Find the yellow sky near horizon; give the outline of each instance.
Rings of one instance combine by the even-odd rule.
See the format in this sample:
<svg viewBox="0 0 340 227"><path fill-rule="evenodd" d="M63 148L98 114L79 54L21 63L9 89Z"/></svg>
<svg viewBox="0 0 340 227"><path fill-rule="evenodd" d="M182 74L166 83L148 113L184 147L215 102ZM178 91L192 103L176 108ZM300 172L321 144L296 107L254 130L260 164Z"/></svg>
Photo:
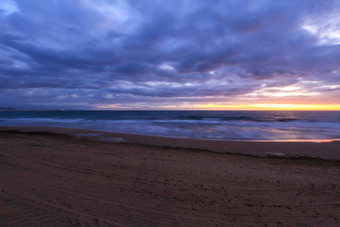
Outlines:
<svg viewBox="0 0 340 227"><path fill-rule="evenodd" d="M327 111L334 110L334 111L339 110L340 112L340 105L337 104L335 105L311 104L287 104L263 103L261 104L237 105L214 105L216 104L197 105L193 106L194 108L212 110L329 110Z"/></svg>
<svg viewBox="0 0 340 227"><path fill-rule="evenodd" d="M264 84L259 88L248 93L228 96L219 95L215 95L191 97L168 97L164 98L158 97L153 98L152 102L145 100L140 100L139 102L131 104L127 103L109 104L100 105L95 108L100 109L106 109L110 110L118 109L133 110L131 109L160 110L301 110L306 111L310 110L319 111L340 111L340 104L337 100L337 92L340 87L340 85L320 85L316 86L317 82L315 81L303 81L301 80L295 84L284 86L276 86L268 87ZM326 88L328 96L325 96L321 90ZM313 84L314 90L310 88L310 84ZM157 84L153 84L153 86L157 86Z"/></svg>
<svg viewBox="0 0 340 227"><path fill-rule="evenodd" d="M323 104L278 104L262 103L260 104L250 104L234 105L212 104L206 104L184 105L173 105L157 106L149 109L172 110L293 110L300 111L298 110L309 111L340 111L340 104L329 105ZM103 105L96 108L101 109L113 110L118 109L122 110L137 109L130 107L126 107L115 105ZM138 109L145 109L143 108L137 108Z"/></svg>

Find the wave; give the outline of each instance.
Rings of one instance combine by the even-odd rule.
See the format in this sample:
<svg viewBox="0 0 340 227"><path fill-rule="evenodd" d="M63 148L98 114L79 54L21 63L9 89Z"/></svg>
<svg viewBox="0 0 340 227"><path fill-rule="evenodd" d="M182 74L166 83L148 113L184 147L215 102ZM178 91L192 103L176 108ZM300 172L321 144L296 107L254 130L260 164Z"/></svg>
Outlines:
<svg viewBox="0 0 340 227"><path fill-rule="evenodd" d="M285 122L280 121L274 122L262 122L234 121L206 120L97 120L75 119L47 118L37 118L33 120L30 118L23 118L19 119L12 119L0 122L1 126L32 126L36 125L47 126L53 126L79 128L100 130L105 131L143 134L167 136L175 137L192 138L222 139L235 140L281 140L304 139L338 139L340 136L340 123L320 122L297 121Z"/></svg>
<svg viewBox="0 0 340 227"><path fill-rule="evenodd" d="M60 111L34 111L32 112L5 112L0 113L0 126L53 126L92 129L106 131L156 135L176 137L239 140L281 140L304 139L340 139L340 112L256 112L192 111L115 111L106 111L102 112L94 111L68 111L64 112Z"/></svg>
<svg viewBox="0 0 340 227"><path fill-rule="evenodd" d="M31 118L24 117L20 118L0 118L0 122L16 123L35 123L39 122L44 123L68 123L87 122L91 122L93 123L98 122L112 124L122 123L129 124L152 124L183 125L223 125L248 126L256 126L279 127L325 127L336 128L340 127L340 122L317 121L292 119L280 119L275 121L265 120L256 120L250 121L240 120L236 118L228 118L228 120L223 119L219 118L202 118L202 120L186 119L104 119L100 118L96 119L78 118Z"/></svg>

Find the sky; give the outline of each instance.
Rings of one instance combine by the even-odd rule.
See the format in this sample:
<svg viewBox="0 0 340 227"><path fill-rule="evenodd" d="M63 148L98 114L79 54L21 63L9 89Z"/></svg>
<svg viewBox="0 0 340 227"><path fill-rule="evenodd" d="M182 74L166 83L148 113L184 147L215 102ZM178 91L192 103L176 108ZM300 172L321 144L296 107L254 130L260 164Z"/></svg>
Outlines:
<svg viewBox="0 0 340 227"><path fill-rule="evenodd" d="M287 0L283 1L265 0L170 0L95 0L0 0L0 108L35 109L87 109L92 110L157 109L202 110L219 109L223 110L250 109L309 109L340 110L340 0Z"/></svg>

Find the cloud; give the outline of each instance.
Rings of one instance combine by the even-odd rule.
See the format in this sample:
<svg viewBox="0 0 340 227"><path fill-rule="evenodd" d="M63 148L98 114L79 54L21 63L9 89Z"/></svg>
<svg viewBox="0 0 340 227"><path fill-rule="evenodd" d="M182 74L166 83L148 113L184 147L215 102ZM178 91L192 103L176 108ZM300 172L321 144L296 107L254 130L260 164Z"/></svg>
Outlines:
<svg viewBox="0 0 340 227"><path fill-rule="evenodd" d="M306 91L319 93L317 99L335 103L340 97L339 89L325 89L340 83L340 46L338 42L340 19L337 13L340 9L338 1L301 0L291 1L273 1L269 0L253 1L216 1L212 4L206 1L190 0L159 1L155 0L139 1L89 1L85 0L65 1L11 1L7 0L0 3L0 105L30 108L96 108L96 106L113 104L123 106L128 103L143 103L144 107L148 106L173 105L194 102L228 102L243 103L256 101L254 97L249 100L249 94L253 94L267 88L297 84L302 86L303 81L316 81L324 89L303 85Z"/></svg>

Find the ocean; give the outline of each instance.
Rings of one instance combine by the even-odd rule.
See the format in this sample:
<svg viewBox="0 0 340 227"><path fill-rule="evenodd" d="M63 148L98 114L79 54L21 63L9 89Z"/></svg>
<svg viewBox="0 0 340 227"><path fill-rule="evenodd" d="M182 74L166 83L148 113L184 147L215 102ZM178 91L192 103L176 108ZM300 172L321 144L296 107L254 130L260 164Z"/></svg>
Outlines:
<svg viewBox="0 0 340 227"><path fill-rule="evenodd" d="M227 140L319 140L340 139L340 111L0 111L0 126L51 126L99 130L103 131L127 133L163 136L183 138L193 138Z"/></svg>

